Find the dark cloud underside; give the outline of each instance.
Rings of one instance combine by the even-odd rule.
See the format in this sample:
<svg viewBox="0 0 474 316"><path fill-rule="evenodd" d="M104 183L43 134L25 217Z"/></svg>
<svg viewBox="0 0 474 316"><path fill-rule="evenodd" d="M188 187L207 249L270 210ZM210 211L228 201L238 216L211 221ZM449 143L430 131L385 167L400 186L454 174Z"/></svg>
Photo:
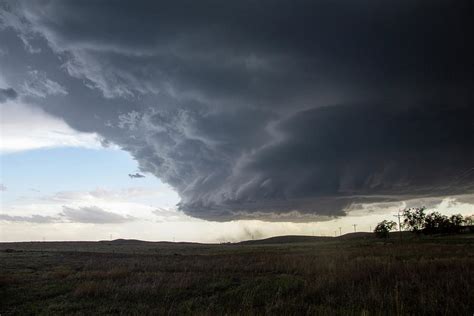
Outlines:
<svg viewBox="0 0 474 316"><path fill-rule="evenodd" d="M5 101L13 99L17 98L17 93L14 89L10 88L0 88L0 103L7 102Z"/></svg>
<svg viewBox="0 0 474 316"><path fill-rule="evenodd" d="M472 1L252 1L231 2L213 1L174 1L169 3L146 1L25 1L4 3L0 12L3 27L0 31L11 54L2 54L0 62L12 87L51 114L59 116L77 130L96 132L130 152L138 161L141 171L152 173L175 188L182 198L181 208L190 215L211 220L229 220L238 218L294 219L343 215L348 206L355 202L395 201L419 197L451 195L472 192L474 180L474 127L473 122L474 78Z"/></svg>

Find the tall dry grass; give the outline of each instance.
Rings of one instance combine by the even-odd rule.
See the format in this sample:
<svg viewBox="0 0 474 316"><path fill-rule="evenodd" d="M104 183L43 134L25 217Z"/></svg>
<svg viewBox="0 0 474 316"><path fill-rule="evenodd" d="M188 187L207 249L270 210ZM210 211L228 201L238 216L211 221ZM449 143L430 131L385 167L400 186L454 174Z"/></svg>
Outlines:
<svg viewBox="0 0 474 316"><path fill-rule="evenodd" d="M474 248L471 242L441 242L405 243L407 244L369 242L363 243L327 243L253 247L249 246L217 246L203 255L182 253L161 255L76 252L48 253L46 257L40 257L34 273L22 269L32 268L28 257L42 254L30 252L3 255L2 259L10 262L13 266L3 265L14 272L16 283L2 287L3 294L10 298L4 312L11 311L11 304L16 304L17 310L26 312L38 310L45 313L71 313L78 314L99 313L138 314L209 314L213 315L236 314L254 315L258 314L301 315L307 314L324 315L471 315L474 309ZM24 301L15 300L12 296L24 290ZM42 290L50 295L32 294Z"/></svg>

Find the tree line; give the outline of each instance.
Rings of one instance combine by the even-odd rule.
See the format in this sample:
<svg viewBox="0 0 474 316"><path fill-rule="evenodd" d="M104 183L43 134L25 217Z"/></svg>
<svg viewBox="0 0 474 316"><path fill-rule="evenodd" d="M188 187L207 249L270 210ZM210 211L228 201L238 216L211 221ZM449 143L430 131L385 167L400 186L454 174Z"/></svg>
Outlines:
<svg viewBox="0 0 474 316"><path fill-rule="evenodd" d="M449 217L438 212L426 213L426 207L420 207L418 208L410 208L404 209L401 215L403 220L400 224L400 229L411 231L417 234L423 233L428 235L435 234L453 234L460 233L465 226L470 226L470 230L473 223L473 215L464 217L460 214L456 214L449 216ZM382 222L378 223L374 230L377 237L384 238L388 238L390 231L397 229L397 224L395 221L387 220L383 220Z"/></svg>

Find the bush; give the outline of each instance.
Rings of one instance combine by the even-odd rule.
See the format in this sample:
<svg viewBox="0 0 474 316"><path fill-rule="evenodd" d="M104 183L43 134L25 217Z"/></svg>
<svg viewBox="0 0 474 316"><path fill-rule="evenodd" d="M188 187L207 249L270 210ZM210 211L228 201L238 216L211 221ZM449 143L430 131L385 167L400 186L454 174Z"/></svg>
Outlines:
<svg viewBox="0 0 474 316"><path fill-rule="evenodd" d="M377 237L382 238L388 238L389 236L389 232L395 228L397 224L393 221L391 221L383 220L382 222L378 223L374 230L374 234L375 233Z"/></svg>

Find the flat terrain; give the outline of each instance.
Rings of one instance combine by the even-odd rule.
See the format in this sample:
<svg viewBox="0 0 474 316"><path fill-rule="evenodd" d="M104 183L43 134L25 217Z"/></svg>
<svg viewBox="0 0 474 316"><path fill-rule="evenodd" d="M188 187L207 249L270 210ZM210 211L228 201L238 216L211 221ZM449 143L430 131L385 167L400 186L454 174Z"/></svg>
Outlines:
<svg viewBox="0 0 474 316"><path fill-rule="evenodd" d="M396 236L386 241L376 239L366 234L335 238L286 236L260 241L217 245L182 243L156 243L126 240L95 242L56 242L0 243L0 315L38 314L43 315L59 314L78 315L109 314L146 315L150 314L229 315L235 314L334 315L474 315L474 240L472 235L406 239L401 244Z"/></svg>

